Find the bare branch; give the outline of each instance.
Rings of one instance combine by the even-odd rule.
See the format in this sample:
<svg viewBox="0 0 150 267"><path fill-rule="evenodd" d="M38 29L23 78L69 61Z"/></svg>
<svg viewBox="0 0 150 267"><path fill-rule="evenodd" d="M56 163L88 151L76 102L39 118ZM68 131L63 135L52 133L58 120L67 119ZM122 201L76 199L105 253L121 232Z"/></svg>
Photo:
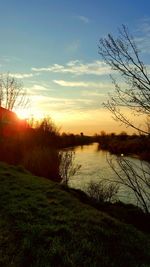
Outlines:
<svg viewBox="0 0 150 267"><path fill-rule="evenodd" d="M137 126L135 122L134 123L130 122L129 118L125 116L122 111L122 107L125 107L135 113L133 114L146 115L149 119L150 115L150 77L148 76L148 72L144 63L140 59L138 50L133 38L130 34L126 26L122 25L122 29L119 30L119 37L115 38L110 34L105 38L100 39L99 46L99 53L107 64L111 66L113 70L118 71L124 79L126 86L125 88L120 87L114 78L112 78L115 88L115 92L110 97L108 101L105 105L112 113L115 119L126 125L127 127L131 127L145 134L149 134L149 131Z"/></svg>
<svg viewBox="0 0 150 267"><path fill-rule="evenodd" d="M5 74L1 74L0 77L0 106L1 106L7 109L12 110L17 107L22 107L22 108L26 107L29 103L29 99L28 99L26 90L22 88L24 87L23 86L21 82L19 82L9 75L9 73Z"/></svg>
<svg viewBox="0 0 150 267"><path fill-rule="evenodd" d="M143 164L142 160L140 165L138 165L127 159L122 157L118 157L115 161L111 159L107 159L108 162L110 166L115 173L117 177L117 179L113 182L115 182L122 185L126 187L133 192L138 202L143 209L146 213L149 213L150 209L150 166L147 162L147 164Z"/></svg>
<svg viewBox="0 0 150 267"><path fill-rule="evenodd" d="M70 177L74 176L76 173L81 167L81 165L77 164L74 163L75 157L75 152L73 151L69 151L67 150L60 153L61 160L60 167L60 175L62 178L62 183L66 185L67 187Z"/></svg>

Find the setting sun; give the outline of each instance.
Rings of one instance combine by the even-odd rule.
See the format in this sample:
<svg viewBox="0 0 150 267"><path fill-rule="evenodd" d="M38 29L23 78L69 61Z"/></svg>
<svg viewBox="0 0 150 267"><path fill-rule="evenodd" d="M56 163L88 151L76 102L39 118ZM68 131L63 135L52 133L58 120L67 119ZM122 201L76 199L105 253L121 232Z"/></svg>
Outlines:
<svg viewBox="0 0 150 267"><path fill-rule="evenodd" d="M17 113L18 118L23 119L28 119L30 117L29 110L27 109L19 109L15 110L16 115Z"/></svg>
<svg viewBox="0 0 150 267"><path fill-rule="evenodd" d="M27 108L27 109L25 108L23 109L19 108L21 109L16 109L15 112L17 114L18 118L23 119L28 119L32 117L38 120L39 119L43 118L43 114L41 113L40 112L40 111L32 109L34 110L32 110Z"/></svg>

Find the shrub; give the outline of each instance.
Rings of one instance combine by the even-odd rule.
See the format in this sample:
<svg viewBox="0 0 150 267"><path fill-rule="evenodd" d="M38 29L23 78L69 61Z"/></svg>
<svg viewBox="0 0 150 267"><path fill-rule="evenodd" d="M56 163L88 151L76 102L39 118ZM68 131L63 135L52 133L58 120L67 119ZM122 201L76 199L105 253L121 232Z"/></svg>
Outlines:
<svg viewBox="0 0 150 267"><path fill-rule="evenodd" d="M87 194L95 201L98 202L113 202L115 199L119 189L118 185L114 184L113 183L109 184L103 181L97 181L99 182L91 181L88 185L86 189Z"/></svg>
<svg viewBox="0 0 150 267"><path fill-rule="evenodd" d="M60 175L62 178L62 180L63 184L68 185L69 179L70 177L75 175L78 170L80 169L81 165L76 164L74 163L75 157L75 152L73 151L64 151L60 153L61 160L59 170Z"/></svg>

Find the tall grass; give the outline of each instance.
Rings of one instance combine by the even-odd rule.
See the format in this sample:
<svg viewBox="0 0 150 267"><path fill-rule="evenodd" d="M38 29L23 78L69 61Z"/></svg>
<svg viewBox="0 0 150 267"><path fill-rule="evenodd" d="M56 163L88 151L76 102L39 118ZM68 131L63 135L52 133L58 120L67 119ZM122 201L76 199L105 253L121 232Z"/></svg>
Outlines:
<svg viewBox="0 0 150 267"><path fill-rule="evenodd" d="M34 174L39 176L43 176L49 179L56 181L60 181L62 179L61 178L59 174L59 167L61 158L60 157L59 152L55 149L51 149L44 147L42 147L38 146L31 150L26 152L22 160L22 162L23 166Z"/></svg>
<svg viewBox="0 0 150 267"><path fill-rule="evenodd" d="M58 143L59 133L57 128L52 121L48 118L44 118L41 122L37 123L32 127L29 125L20 132L16 130L12 136L12 134L8 136L2 135L0 137L0 160L14 165L21 164L31 172L36 175L41 176L57 181L61 180L59 173L60 157L58 150ZM5 127L5 125L2 126Z"/></svg>

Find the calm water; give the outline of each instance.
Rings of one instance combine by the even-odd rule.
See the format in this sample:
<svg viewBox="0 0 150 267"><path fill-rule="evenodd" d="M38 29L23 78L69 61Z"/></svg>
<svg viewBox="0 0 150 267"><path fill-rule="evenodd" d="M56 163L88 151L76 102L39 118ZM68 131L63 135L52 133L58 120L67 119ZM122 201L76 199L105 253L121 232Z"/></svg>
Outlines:
<svg viewBox="0 0 150 267"><path fill-rule="evenodd" d="M69 185L74 188L83 189L81 190L86 191L86 188L88 184L91 180L94 181L98 181L102 179L107 179L112 180L116 179L116 176L114 172L109 165L107 161L107 158L111 157L115 158L117 156L111 156L109 152L103 151L98 149L98 145L99 144L95 143L90 145L79 146L75 148L75 161L77 164L81 164L81 167L79 171L71 178L70 177ZM119 191L118 194L118 198L122 201L123 201L127 203L132 203L137 204L135 199L133 195L129 190L122 186ZM139 160L137 159L130 159L135 162L133 163L139 164Z"/></svg>

